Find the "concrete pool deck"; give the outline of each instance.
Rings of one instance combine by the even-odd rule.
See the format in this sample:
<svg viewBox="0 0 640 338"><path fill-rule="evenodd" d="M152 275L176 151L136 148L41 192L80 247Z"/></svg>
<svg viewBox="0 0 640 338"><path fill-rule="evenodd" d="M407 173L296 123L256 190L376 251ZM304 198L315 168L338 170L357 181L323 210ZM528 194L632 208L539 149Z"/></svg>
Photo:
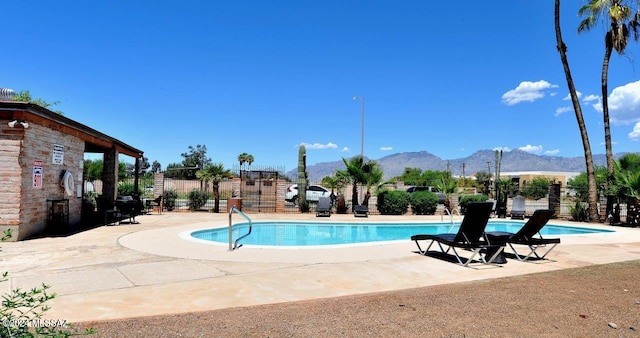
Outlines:
<svg viewBox="0 0 640 338"><path fill-rule="evenodd" d="M551 252L549 261L525 263L510 259L506 265L474 265L475 269L465 268L446 260L418 255L415 244L409 240L347 247L273 249L245 247L230 253L225 245L205 244L182 239L179 234L197 229L227 226L228 214L166 212L161 215L153 214L136 217L139 224L98 227L65 237L48 237L19 242L2 243L0 257L3 271L9 271L9 281L0 284L0 293L4 294L12 288L29 288L46 283L57 294L46 317L77 322L200 311L397 290L449 283L495 278L640 259L640 229L588 224L553 220L555 224L616 230L610 233L562 236L562 243ZM440 221L442 216L390 216L372 215L366 219L334 214L329 218L316 218L314 214L249 214L253 221L278 220L300 220L332 222L389 222ZM234 223L245 220L234 214Z"/></svg>

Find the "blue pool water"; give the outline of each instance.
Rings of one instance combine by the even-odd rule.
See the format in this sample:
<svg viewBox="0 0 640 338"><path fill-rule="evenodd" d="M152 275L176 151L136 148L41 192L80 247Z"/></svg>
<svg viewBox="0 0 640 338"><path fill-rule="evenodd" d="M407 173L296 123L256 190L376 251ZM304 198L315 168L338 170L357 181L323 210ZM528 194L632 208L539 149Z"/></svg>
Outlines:
<svg viewBox="0 0 640 338"><path fill-rule="evenodd" d="M459 227L459 223L452 226L450 223L361 223L315 222L279 222L254 222L251 235L241 240L240 244L249 245L272 246L311 246L349 244L384 241L407 240L414 234L433 234L457 232ZM570 235L609 232L611 230L603 230L547 224L541 231L542 235ZM202 230L192 232L191 236L198 239L224 243L228 243L228 227ZM524 222L500 221L490 221L485 231L498 231L517 232L522 226ZM239 223L233 226L233 241L248 232L248 223Z"/></svg>

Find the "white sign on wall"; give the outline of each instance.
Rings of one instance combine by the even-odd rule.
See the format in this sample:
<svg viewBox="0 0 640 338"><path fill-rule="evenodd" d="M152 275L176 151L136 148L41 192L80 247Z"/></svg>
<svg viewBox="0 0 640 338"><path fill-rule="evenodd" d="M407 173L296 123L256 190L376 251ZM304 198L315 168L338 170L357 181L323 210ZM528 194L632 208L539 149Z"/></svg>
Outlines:
<svg viewBox="0 0 640 338"><path fill-rule="evenodd" d="M53 145L52 162L54 164L63 164L64 156L64 146L62 145L55 144Z"/></svg>
<svg viewBox="0 0 640 338"><path fill-rule="evenodd" d="M34 160L33 165L33 188L36 189L42 189L43 179L43 164L41 160Z"/></svg>

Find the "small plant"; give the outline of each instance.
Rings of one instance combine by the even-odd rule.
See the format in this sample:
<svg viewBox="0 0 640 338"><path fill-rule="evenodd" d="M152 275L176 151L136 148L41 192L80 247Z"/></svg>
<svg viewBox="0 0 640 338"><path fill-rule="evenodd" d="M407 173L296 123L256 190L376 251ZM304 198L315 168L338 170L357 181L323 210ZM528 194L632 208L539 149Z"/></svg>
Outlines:
<svg viewBox="0 0 640 338"><path fill-rule="evenodd" d="M403 191L394 191L384 190L379 192L377 196L378 200L377 204L377 208L380 213L384 215L401 215L406 213L409 205L409 197L407 192Z"/></svg>
<svg viewBox="0 0 640 338"><path fill-rule="evenodd" d="M581 222L587 222L589 217L588 216L588 210L583 204L580 200L577 200L574 206L570 207L570 213L574 221Z"/></svg>
<svg viewBox="0 0 640 338"><path fill-rule="evenodd" d="M0 328L0 337L68 337L80 335L87 335L95 333L95 330L91 328L83 332L79 332L63 320L55 320L43 318L45 313L51 308L46 304L51 300L55 298L55 293L47 293L50 286L43 284L39 287L35 287L27 291L19 289L13 289L8 293L2 295L2 300L0 310L0 320L3 324ZM0 240L4 241L10 238L12 234L10 230L6 230ZM0 278L1 283L7 281L8 272L4 272Z"/></svg>
<svg viewBox="0 0 640 338"><path fill-rule="evenodd" d="M412 209L413 213L419 215L430 215L434 214L437 208L438 198L436 194L432 192L428 191L418 191L413 193L409 194L409 199Z"/></svg>
<svg viewBox="0 0 640 338"><path fill-rule="evenodd" d="M175 209L176 199L178 198L178 194L176 190L174 189L168 189L163 192L163 203L167 210L171 211Z"/></svg>
<svg viewBox="0 0 640 338"><path fill-rule="evenodd" d="M118 186L118 196L132 196L136 193L134 187L134 183L130 183L126 182L128 183L120 183Z"/></svg>
<svg viewBox="0 0 640 338"><path fill-rule="evenodd" d="M195 189L191 191L190 192L188 196L188 202L189 210L193 211L201 209L206 203L209 197L209 195L207 192L196 189Z"/></svg>
<svg viewBox="0 0 640 338"><path fill-rule="evenodd" d="M310 210L310 206L309 201L305 200L301 200L297 203L299 203L299 209L301 213L308 213Z"/></svg>
<svg viewBox="0 0 640 338"><path fill-rule="evenodd" d="M461 213L464 214L466 213L466 209L469 204L470 203L479 202L483 202L488 200L488 196L480 194L476 195L464 195L459 198L459 204Z"/></svg>

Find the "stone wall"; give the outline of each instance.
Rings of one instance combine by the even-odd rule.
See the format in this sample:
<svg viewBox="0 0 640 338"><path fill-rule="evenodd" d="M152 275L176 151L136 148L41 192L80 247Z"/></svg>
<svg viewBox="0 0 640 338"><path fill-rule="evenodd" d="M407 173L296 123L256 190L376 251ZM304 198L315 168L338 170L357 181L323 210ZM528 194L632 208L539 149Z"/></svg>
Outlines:
<svg viewBox="0 0 640 338"><path fill-rule="evenodd" d="M82 163L84 155L84 141L74 136L68 135L52 128L31 123L28 129L16 128L8 128L6 121L0 121L2 132L0 139L0 179L3 183L0 187L0 216L0 229L11 228L14 234L13 240L20 240L47 230L57 231L62 229L47 229L49 199L69 199L69 223L70 227L78 226L81 221L82 197L78 198L76 194L77 188L82 185ZM70 171L73 175L75 186L73 195L68 196L60 183L64 171ZM42 184L34 187L34 168L41 166L42 170ZM54 153L63 156L58 157L60 161L53 161ZM21 139L15 136L20 133ZM54 152L54 144L58 148Z"/></svg>

